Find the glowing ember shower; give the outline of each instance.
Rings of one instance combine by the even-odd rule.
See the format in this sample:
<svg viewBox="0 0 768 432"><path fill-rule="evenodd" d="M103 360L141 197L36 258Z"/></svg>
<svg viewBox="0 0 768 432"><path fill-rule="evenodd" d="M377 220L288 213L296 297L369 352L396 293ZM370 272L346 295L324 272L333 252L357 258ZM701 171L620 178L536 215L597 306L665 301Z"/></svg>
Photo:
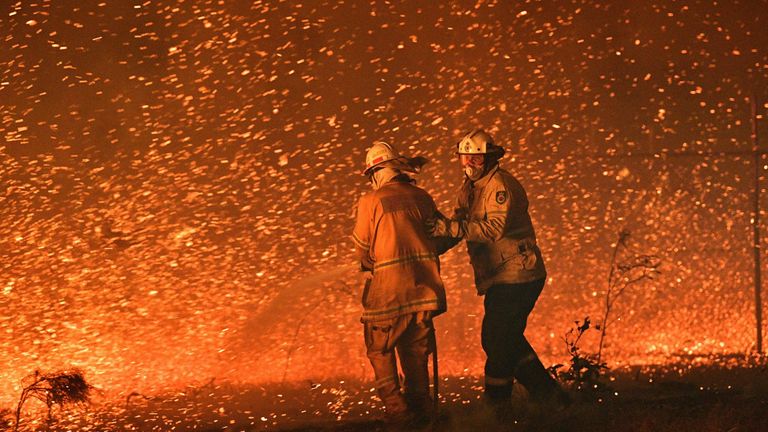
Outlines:
<svg viewBox="0 0 768 432"><path fill-rule="evenodd" d="M621 5L602 2L382 2L326 1L298 2L140 1L63 2L6 2L0 10L0 360L0 408L17 400L22 378L35 370L81 369L95 386L119 398L134 391L146 394L219 379L254 383L347 377L370 378L359 320L360 275L352 267L352 210L366 185L359 175L366 149L377 138L431 159L418 181L450 213L462 174L452 146L466 131L483 126L508 152L503 162L524 184L550 277L530 322L528 336L546 364L566 358L562 336L578 318L601 315L613 241L622 229L630 230L633 249L660 257L662 275L654 282L631 287L616 305L602 354L608 362L654 363L674 356L754 351L756 322L752 232L754 172L749 95L756 95L756 129L765 137L768 90L768 2L637 2ZM481 375L483 359L478 339L483 307L473 288L464 246L442 259L450 310L438 322L442 374ZM762 177L768 164L761 153L757 172ZM585 342L586 349L597 349L597 338Z"/></svg>

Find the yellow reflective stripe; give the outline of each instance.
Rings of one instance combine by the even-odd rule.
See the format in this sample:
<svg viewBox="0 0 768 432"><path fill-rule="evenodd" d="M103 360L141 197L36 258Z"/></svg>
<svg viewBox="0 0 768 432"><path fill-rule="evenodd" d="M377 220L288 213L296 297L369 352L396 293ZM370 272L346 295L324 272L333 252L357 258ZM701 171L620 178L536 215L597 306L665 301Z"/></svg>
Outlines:
<svg viewBox="0 0 768 432"><path fill-rule="evenodd" d="M363 249L368 249L370 248L370 244L363 241L353 232L352 235L353 242L358 246L362 248Z"/></svg>
<svg viewBox="0 0 768 432"><path fill-rule="evenodd" d="M420 261L433 260L437 260L437 256L432 253L422 253L420 254L403 256L392 260L386 261L381 262L374 265L374 270L379 269L383 267L401 264Z"/></svg>
<svg viewBox="0 0 768 432"><path fill-rule="evenodd" d="M396 377L392 375L390 376L379 379L374 382L374 386L377 388L380 388L392 383L396 382L395 378Z"/></svg>
<svg viewBox="0 0 768 432"><path fill-rule="evenodd" d="M486 375L485 378L485 383L486 385L497 386L502 386L507 385L513 382L511 378L499 378L493 377Z"/></svg>
<svg viewBox="0 0 768 432"><path fill-rule="evenodd" d="M400 305L386 309L370 310L365 310L363 314L363 318L378 317L380 316L393 314L394 315L401 315L405 311L412 308L421 306L425 305L434 304L435 306L439 306L438 299L426 299L408 303L403 305Z"/></svg>

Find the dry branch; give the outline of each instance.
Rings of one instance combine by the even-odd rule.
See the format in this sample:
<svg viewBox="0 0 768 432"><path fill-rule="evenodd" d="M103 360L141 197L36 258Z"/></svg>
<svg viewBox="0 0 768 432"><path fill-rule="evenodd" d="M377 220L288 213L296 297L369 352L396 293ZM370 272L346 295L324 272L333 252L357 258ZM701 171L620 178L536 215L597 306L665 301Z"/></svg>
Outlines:
<svg viewBox="0 0 768 432"><path fill-rule="evenodd" d="M58 405L63 409L67 405L78 405L90 403L90 392L94 387L87 383L82 372L75 370L42 374L37 370L22 381L23 389L16 410L14 432L18 431L23 406L31 397L46 404L48 411L48 416L50 420L53 406Z"/></svg>
<svg viewBox="0 0 768 432"><path fill-rule="evenodd" d="M601 363L603 345L607 333L607 329L612 322L608 320L616 302L626 291L629 287L645 281L652 281L660 272L661 259L657 255L649 254L637 254L629 247L630 233L627 229L623 229L618 233L618 238L613 250L611 261L602 319L599 326L600 334L599 346L597 356L597 363ZM629 256L620 261L620 257L629 253Z"/></svg>

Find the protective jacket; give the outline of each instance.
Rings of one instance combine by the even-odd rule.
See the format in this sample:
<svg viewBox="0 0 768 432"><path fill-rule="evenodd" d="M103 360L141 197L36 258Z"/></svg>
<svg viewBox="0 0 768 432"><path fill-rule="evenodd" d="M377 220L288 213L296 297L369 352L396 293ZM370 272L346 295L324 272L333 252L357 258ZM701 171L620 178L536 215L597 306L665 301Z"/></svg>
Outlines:
<svg viewBox="0 0 768 432"><path fill-rule="evenodd" d="M378 189L363 196L358 202L356 223L352 235L363 270L372 270L372 278L364 291L362 301L364 309L362 321L366 322L392 319L405 314L423 311L433 311L433 316L446 311L446 299L444 287L439 272L438 252L434 242L425 231L426 221L437 213L435 203L429 194L411 183L406 176L398 176Z"/></svg>
<svg viewBox="0 0 768 432"><path fill-rule="evenodd" d="M542 256L536 242L535 232L528 210L529 203L525 190L514 176L497 165L477 181L465 180L459 193L457 213L460 217L440 227L431 234L438 236L464 237L467 241L467 247L474 273L476 287L479 295L483 295L491 285L524 283L533 281L547 277Z"/></svg>

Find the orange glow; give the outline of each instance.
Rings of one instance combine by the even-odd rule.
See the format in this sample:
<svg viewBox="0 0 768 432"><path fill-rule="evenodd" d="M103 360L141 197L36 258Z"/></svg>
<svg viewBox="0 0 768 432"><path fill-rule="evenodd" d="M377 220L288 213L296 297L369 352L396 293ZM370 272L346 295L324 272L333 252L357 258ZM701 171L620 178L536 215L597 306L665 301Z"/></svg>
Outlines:
<svg viewBox="0 0 768 432"><path fill-rule="evenodd" d="M745 94L768 83L765 18L708 4L694 4L681 16L664 4L631 4L614 7L586 2L520 8L496 2L438 2L429 11L404 2L222 2L56 2L9 2L0 20L0 338L0 409L17 403L22 378L33 372L78 368L109 400L122 402L131 392L153 395L187 391L211 383L312 385L330 380L371 380L359 318L362 280L353 263L350 236L355 200L369 188L360 175L367 147L380 138L431 160L418 180L447 215L452 212L462 175L454 144L473 127L485 127L508 152L500 162L523 182L550 279L528 323L527 337L547 365L568 359L562 337L576 319L601 315L612 242L623 227L632 231L635 250L660 255L662 275L654 282L632 287L617 303L603 353L610 366L664 364L681 357L707 363L713 355L747 354L755 349L751 133ZM444 255L441 265L448 294L448 312L436 320L442 374L447 377L481 377L484 357L480 344L483 300L476 296L464 245ZM333 413L341 416L359 397L323 387L316 391L337 392ZM598 334L592 331L583 341L584 350L596 351ZM759 136L768 136L762 119Z"/></svg>

